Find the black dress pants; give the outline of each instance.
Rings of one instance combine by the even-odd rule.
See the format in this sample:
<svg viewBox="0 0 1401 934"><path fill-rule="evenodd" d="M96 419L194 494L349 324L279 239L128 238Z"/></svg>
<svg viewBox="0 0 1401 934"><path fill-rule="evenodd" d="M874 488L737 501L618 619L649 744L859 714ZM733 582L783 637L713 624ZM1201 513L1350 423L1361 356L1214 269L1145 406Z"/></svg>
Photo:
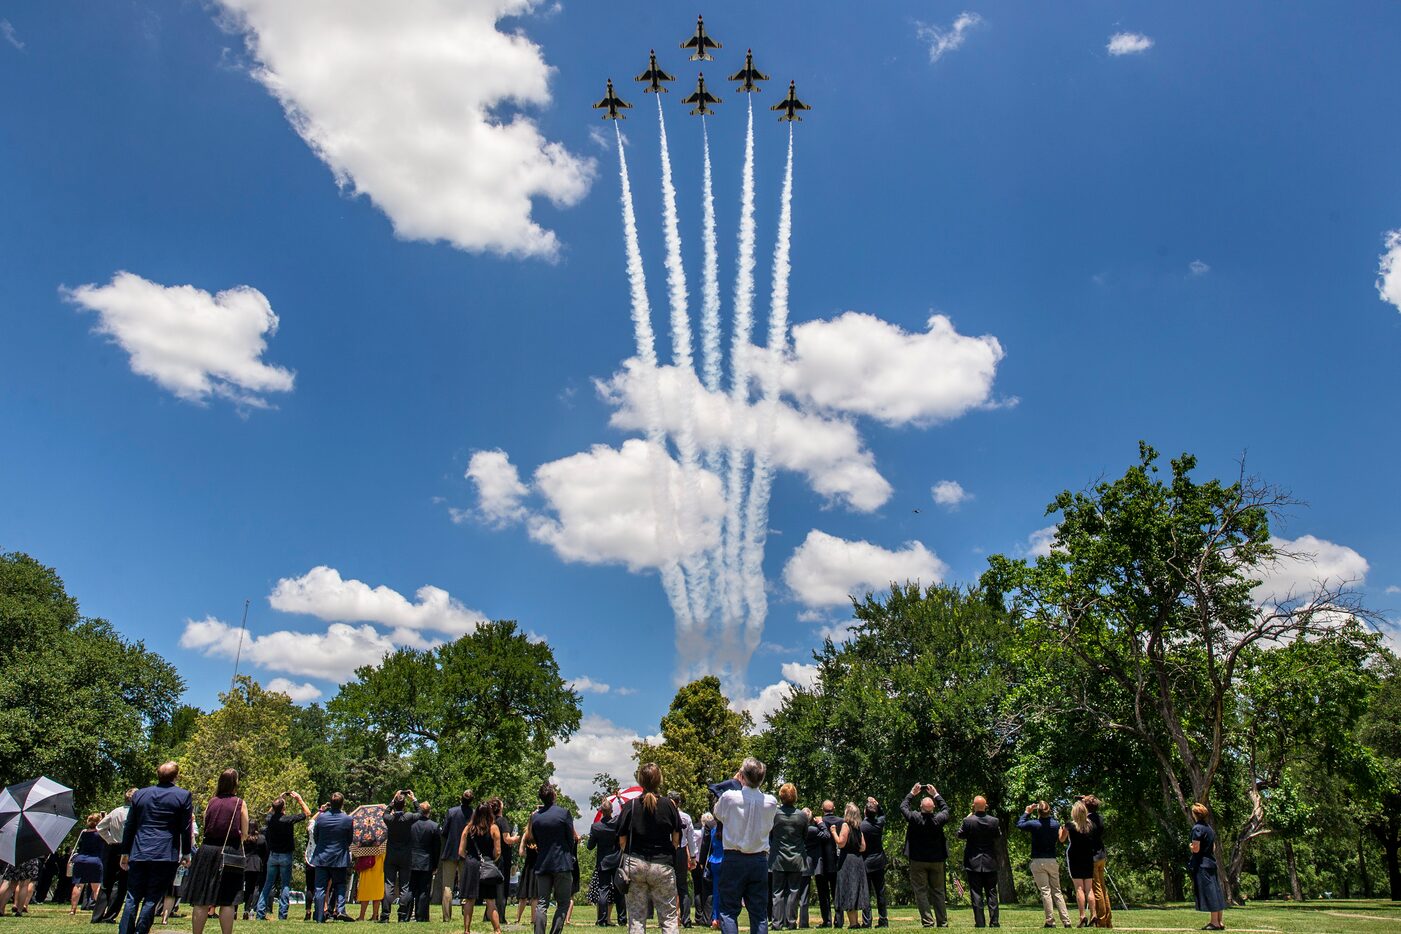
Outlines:
<svg viewBox="0 0 1401 934"><path fill-rule="evenodd" d="M879 920L888 923L887 912L886 881L886 867L867 873L869 897L863 911L863 922L868 928L872 924L872 901L876 904Z"/></svg>
<svg viewBox="0 0 1401 934"><path fill-rule="evenodd" d="M404 863L386 863L384 867L385 881L385 897L381 908L380 921L387 923L390 919L391 906L398 904L398 920L402 922L410 920L411 915L412 895L411 889L412 869L406 855Z"/></svg>
<svg viewBox="0 0 1401 934"><path fill-rule="evenodd" d="M836 872L824 873L813 877L817 885L822 923L826 925L834 925L838 928L842 927L843 918L841 912L833 912L833 906L836 884Z"/></svg>
<svg viewBox="0 0 1401 934"><path fill-rule="evenodd" d="M985 872L968 870L967 875L976 928L986 926L984 911L985 905L987 910L987 920L994 925L999 925L998 875L996 871Z"/></svg>

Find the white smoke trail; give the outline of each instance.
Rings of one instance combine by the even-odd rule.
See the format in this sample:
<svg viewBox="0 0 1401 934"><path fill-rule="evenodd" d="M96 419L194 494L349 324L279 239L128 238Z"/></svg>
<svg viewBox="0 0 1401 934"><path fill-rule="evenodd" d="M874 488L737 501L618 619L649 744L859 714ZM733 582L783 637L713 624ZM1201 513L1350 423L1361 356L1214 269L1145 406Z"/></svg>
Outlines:
<svg viewBox="0 0 1401 934"><path fill-rule="evenodd" d="M731 341L731 409L737 415L747 408L749 391L749 340L752 327L753 275L755 259L754 182L754 144L752 95L748 95L749 105L742 180L738 255L734 303L734 320ZM741 424L732 426L726 454L726 513L723 526L722 586L723 594L723 622L728 640L732 640L743 615L742 573L743 505L745 497L745 481L746 447Z"/></svg>
<svg viewBox="0 0 1401 934"><path fill-rule="evenodd" d="M705 389L713 393L719 391L721 378L720 329L719 314L721 305L718 265L718 246L708 130L702 115L704 147L703 178L703 244L704 252L701 327L702 370Z"/></svg>
<svg viewBox="0 0 1401 934"><path fill-rule="evenodd" d="M658 363L644 268L641 253L626 157L620 127L615 123L620 169L621 198L632 312L637 353L648 387L644 392L646 431L651 456L654 460L652 471L653 503L657 519L656 533L661 546L674 546L675 522L667 520L674 512L663 464L654 461L666 455L665 435L661 427L661 398L658 383ZM694 627L683 573L674 558L660 568L662 583L680 630L679 639L687 636Z"/></svg>
<svg viewBox="0 0 1401 934"><path fill-rule="evenodd" d="M748 613L745 630L746 647L751 651L757 647L767 610L763 559L767 533L768 509L773 477L771 455L778 406L782 364L787 345L793 178L793 129L790 123L786 168L782 187L780 213L774 256L767 353L760 379L762 393L755 446L753 473L745 515L743 554L743 575Z"/></svg>
<svg viewBox="0 0 1401 934"><path fill-rule="evenodd" d="M680 515L684 520L696 516L700 497L699 459L695 433L695 410L697 400L693 388L694 367L688 305L689 299L683 260L676 196L661 97L657 94L665 240L673 361L681 376L680 411L675 440L681 464L683 484ZM710 587L705 553L687 548L682 553L681 561L688 590L691 613L696 620L704 620L709 616Z"/></svg>

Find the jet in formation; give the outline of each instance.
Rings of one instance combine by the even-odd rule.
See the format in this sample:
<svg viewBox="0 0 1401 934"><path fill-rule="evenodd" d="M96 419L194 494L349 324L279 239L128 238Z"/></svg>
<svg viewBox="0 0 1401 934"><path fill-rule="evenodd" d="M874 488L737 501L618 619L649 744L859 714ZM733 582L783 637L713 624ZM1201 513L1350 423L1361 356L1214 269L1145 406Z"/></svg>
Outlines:
<svg viewBox="0 0 1401 934"><path fill-rule="evenodd" d="M693 115L712 115L716 112L706 106L709 104L718 104L722 102L720 98L714 96L706 90L704 77L702 73L698 77L696 91L682 100L682 104L695 104L695 108L689 112Z"/></svg>
<svg viewBox="0 0 1401 934"><path fill-rule="evenodd" d="M744 68L729 77L728 81L739 81L743 83L735 90L744 93L750 93L763 90L755 82L770 80L769 76L761 72L753 66L752 49L747 51Z"/></svg>
<svg viewBox="0 0 1401 934"><path fill-rule="evenodd" d="M657 93L670 91L661 83L674 81L676 77L661 69L657 64L655 51L651 50L649 57L649 66L644 72L636 76L635 81L648 83L648 87L644 88L644 93Z"/></svg>
<svg viewBox="0 0 1401 934"><path fill-rule="evenodd" d="M801 122L802 118L795 113L800 110L809 110L813 108L796 98L795 81L791 81L787 97L783 101L771 106L771 110L784 112L777 118L781 121L794 122Z"/></svg>
<svg viewBox="0 0 1401 934"><path fill-rule="evenodd" d="M695 34L679 45L681 48L694 50L689 60L695 61L699 60L714 61L713 57L708 50L721 48L722 44L707 35L705 29L702 16L698 16Z"/></svg>
<svg viewBox="0 0 1401 934"><path fill-rule="evenodd" d="M606 109L607 113L603 115L602 119L609 120L625 119L624 115L619 113L619 109L630 109L632 105L624 101L615 94L613 83L609 78L606 88L606 95L603 99L592 105L594 109Z"/></svg>

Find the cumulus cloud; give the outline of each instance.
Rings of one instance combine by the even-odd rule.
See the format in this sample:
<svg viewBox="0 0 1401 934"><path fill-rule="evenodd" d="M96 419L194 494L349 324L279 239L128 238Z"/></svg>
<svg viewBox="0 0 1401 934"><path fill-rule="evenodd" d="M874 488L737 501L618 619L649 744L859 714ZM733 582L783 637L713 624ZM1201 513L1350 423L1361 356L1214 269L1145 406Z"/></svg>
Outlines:
<svg viewBox="0 0 1401 934"><path fill-rule="evenodd" d="M242 633L242 658L246 663L272 671L339 682L347 681L358 667L377 664L396 647L395 641L369 625L352 626L344 623L333 623L323 632L277 631L255 637L246 631ZM209 617L203 620L187 620L179 643L181 647L211 657L223 658L232 661L239 653L240 629L215 618Z"/></svg>
<svg viewBox="0 0 1401 934"><path fill-rule="evenodd" d="M869 314L850 311L834 319L808 322L793 328L793 358L784 375L784 390L818 409L871 417L887 424L932 424L955 418L976 407L988 405L996 369L1005 352L993 336L971 337L959 334L947 316L931 315L924 333L911 333Z"/></svg>
<svg viewBox="0 0 1401 934"><path fill-rule="evenodd" d="M312 683L296 683L286 678L279 677L271 680L265 686L267 690L288 695L294 703L303 704L313 702L322 696L323 691Z"/></svg>
<svg viewBox="0 0 1401 934"><path fill-rule="evenodd" d="M1109 54L1113 56L1120 56L1145 52L1154 45L1154 40L1143 34L1128 32L1118 32L1111 36L1106 47Z"/></svg>
<svg viewBox="0 0 1401 934"><path fill-rule="evenodd" d="M1211 266L1205 262L1199 259L1195 259L1188 264L1188 269L1191 276L1198 277L1203 276L1210 272Z"/></svg>
<svg viewBox="0 0 1401 934"><path fill-rule="evenodd" d="M951 508L955 507L973 497L958 482L950 480L943 480L935 484L931 489L931 494L934 502L939 505L947 506Z"/></svg>
<svg viewBox="0 0 1401 934"><path fill-rule="evenodd" d="M260 64L253 74L282 105L292 126L343 186L366 196L388 216L400 238L447 242L461 249L515 256L553 257L560 248L556 237L532 218L536 197L562 207L576 204L588 190L595 164L543 136L531 117L507 109L549 105L551 69L538 46L517 29L498 30L500 19L528 14L539 4L533 0L415 0L409 4L373 0L222 0L231 28L243 32L249 52Z"/></svg>
<svg viewBox="0 0 1401 934"><path fill-rule="evenodd" d="M580 693L590 693L605 694L610 692L611 688L608 683L600 682L586 676L573 679L569 682L569 687L573 690Z"/></svg>
<svg viewBox="0 0 1401 934"><path fill-rule="evenodd" d="M766 686L751 696L730 702L732 709L742 712L746 711L751 715L755 731L762 729L770 716L780 708L795 688L810 688L816 684L818 677L818 665L790 662L781 667L782 680Z"/></svg>
<svg viewBox="0 0 1401 934"><path fill-rule="evenodd" d="M813 529L786 563L783 573L784 580L797 599L807 607L839 606L849 603L850 597L883 590L893 582L916 581L927 586L940 582L948 570L944 562L919 542L913 541L897 552L863 541L850 541Z"/></svg>
<svg viewBox="0 0 1401 934"><path fill-rule="evenodd" d="M534 484L546 507L528 519L529 534L535 540L550 546L563 560L586 563L620 563L635 571L657 568L717 545L724 508L719 479L705 471L698 472L693 513L681 510L683 471L667 452L641 439L628 439L619 450L600 444L585 452L542 465L535 473ZM665 500L658 506L651 495L653 458L664 460Z"/></svg>
<svg viewBox="0 0 1401 934"><path fill-rule="evenodd" d="M527 513L521 501L528 495L528 489L521 481L518 471L503 450L475 451L470 460L465 476L474 483L478 497L478 506L481 516L489 523L499 527L522 520Z"/></svg>
<svg viewBox="0 0 1401 934"><path fill-rule="evenodd" d="M635 772L633 760L633 743L642 739L659 744L661 736L646 737L596 714L586 714L581 721L580 728L567 740L552 747L547 756L554 767L553 779L563 792L585 807L593 788L593 776L600 772L606 772L626 782ZM591 822L593 812L585 812L580 820Z"/></svg>
<svg viewBox="0 0 1401 934"><path fill-rule="evenodd" d="M1401 586L1394 585L1390 585L1385 588L1385 593L1389 595L1401 594Z"/></svg>
<svg viewBox="0 0 1401 934"><path fill-rule="evenodd" d="M1304 535L1292 540L1272 536L1271 543L1279 554L1276 559L1256 571L1262 581L1251 593L1259 605L1284 604L1310 600L1318 589L1336 588L1363 583L1370 567L1368 561L1354 549L1309 535Z"/></svg>
<svg viewBox="0 0 1401 934"><path fill-rule="evenodd" d="M771 451L772 462L777 468L801 474L814 492L863 512L873 511L888 500L892 492L889 482L876 470L874 457L864 446L856 427L848 421L804 412L783 401L777 405ZM660 367L656 375L662 402L661 417L664 429L674 434L681 428L684 413L689 406L695 438L700 446L724 449L735 438L746 451L753 448L760 429L760 405L736 401L726 392L707 393L693 372L673 367ZM641 364L633 358L608 381L597 384L605 401L616 407L610 424L624 430L644 430L651 382Z"/></svg>
<svg viewBox="0 0 1401 934"><path fill-rule="evenodd" d="M948 28L922 23L916 23L916 36L929 46L929 61L936 64L946 53L959 49L964 43L970 30L981 23L982 19L978 14L966 11L959 14Z"/></svg>
<svg viewBox="0 0 1401 934"><path fill-rule="evenodd" d="M422 586L416 593L416 602L411 602L398 592L383 585L373 587L359 580L342 578L336 569L319 565L300 577L280 579L269 596L270 605L281 612L308 614L324 620L338 622L373 622L396 629L440 631L456 637L470 632L487 619L482 613L466 607L443 589L433 586Z"/></svg>
<svg viewBox="0 0 1401 934"><path fill-rule="evenodd" d="M1379 263L1379 275L1376 285L1380 298L1401 310L1401 228L1387 233L1384 238L1385 252L1381 255Z"/></svg>
<svg viewBox="0 0 1401 934"><path fill-rule="evenodd" d="M1036 530L1029 535L1023 549L1025 556L1033 559L1050 555L1058 527L1053 525Z"/></svg>
<svg viewBox="0 0 1401 934"><path fill-rule="evenodd" d="M290 391L293 387L293 372L262 361L267 338L276 333L279 321L266 297L254 287L242 285L212 295L191 285L164 286L127 272L118 272L107 285L86 284L62 293L80 308L98 313L97 332L108 337L129 354L132 372L149 378L181 399L202 404L212 396L229 399L243 406L266 407L265 393Z"/></svg>

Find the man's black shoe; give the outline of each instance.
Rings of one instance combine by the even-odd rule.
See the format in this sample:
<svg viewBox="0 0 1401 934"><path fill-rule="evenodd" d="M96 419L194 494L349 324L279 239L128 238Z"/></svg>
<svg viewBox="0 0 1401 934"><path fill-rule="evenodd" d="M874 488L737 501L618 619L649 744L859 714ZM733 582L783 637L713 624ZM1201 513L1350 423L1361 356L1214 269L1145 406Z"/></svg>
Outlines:
<svg viewBox="0 0 1401 934"><path fill-rule="evenodd" d="M889 922L887 918L880 918L876 925L878 927L884 928L889 926Z"/></svg>

